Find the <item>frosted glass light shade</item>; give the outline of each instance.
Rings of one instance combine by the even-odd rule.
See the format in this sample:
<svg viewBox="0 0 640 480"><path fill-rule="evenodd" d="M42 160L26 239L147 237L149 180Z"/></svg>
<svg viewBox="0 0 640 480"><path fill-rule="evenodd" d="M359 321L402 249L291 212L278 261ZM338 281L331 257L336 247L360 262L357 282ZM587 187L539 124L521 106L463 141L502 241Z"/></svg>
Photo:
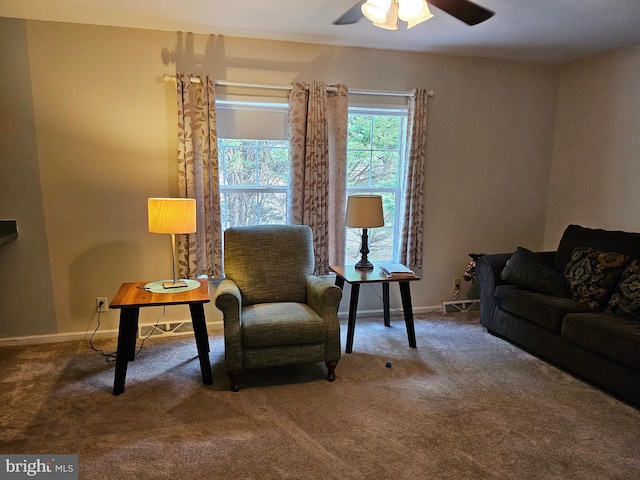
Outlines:
<svg viewBox="0 0 640 480"><path fill-rule="evenodd" d="M382 203L382 197L379 195L350 195L347 200L347 204L345 220L346 227L361 228L371 228L384 226L384 221Z"/></svg>
<svg viewBox="0 0 640 480"><path fill-rule="evenodd" d="M196 203L195 199L181 198L148 198L148 228L150 233L177 234L195 233L196 229Z"/></svg>
<svg viewBox="0 0 640 480"><path fill-rule="evenodd" d="M364 16L368 19L374 23L380 23L385 22L392 0L369 0L361 6L361 10Z"/></svg>
<svg viewBox="0 0 640 480"><path fill-rule="evenodd" d="M399 3L398 15L401 20L407 21L421 14L425 4L425 0L401 0Z"/></svg>
<svg viewBox="0 0 640 480"><path fill-rule="evenodd" d="M364 16L371 21L374 26L385 29L394 30L398 30L398 19L407 22L407 29L419 24L433 17L428 7L426 0L368 0L361 5L361 10Z"/></svg>
<svg viewBox="0 0 640 480"><path fill-rule="evenodd" d="M398 30L398 3L394 1L391 5L387 13L385 20L382 22L372 22L374 26L385 29L390 30Z"/></svg>
<svg viewBox="0 0 640 480"><path fill-rule="evenodd" d="M423 5L421 10L416 14L410 17L404 18L401 17L399 11L399 15L401 19L407 22L407 30L433 17L433 14L431 13L425 0L421 0Z"/></svg>

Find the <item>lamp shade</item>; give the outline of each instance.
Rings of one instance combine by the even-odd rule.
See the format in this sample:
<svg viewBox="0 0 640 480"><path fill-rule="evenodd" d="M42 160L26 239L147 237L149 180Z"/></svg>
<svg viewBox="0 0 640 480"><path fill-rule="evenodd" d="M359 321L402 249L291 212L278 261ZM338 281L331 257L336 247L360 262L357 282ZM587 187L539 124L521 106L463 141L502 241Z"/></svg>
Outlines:
<svg viewBox="0 0 640 480"><path fill-rule="evenodd" d="M384 221L382 203L382 197L379 195L350 195L347 200L347 204L345 222L345 226L356 228L371 228L384 226Z"/></svg>
<svg viewBox="0 0 640 480"><path fill-rule="evenodd" d="M172 234L184 234L196 232L196 203L195 199L183 198L148 198L148 224L149 232L153 233Z"/></svg>

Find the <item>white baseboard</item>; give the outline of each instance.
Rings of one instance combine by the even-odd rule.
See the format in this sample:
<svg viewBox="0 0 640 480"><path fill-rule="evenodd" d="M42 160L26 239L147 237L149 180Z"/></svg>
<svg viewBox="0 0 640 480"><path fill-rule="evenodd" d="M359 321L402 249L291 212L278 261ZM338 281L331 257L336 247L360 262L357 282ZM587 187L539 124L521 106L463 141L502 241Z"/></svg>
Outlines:
<svg viewBox="0 0 640 480"><path fill-rule="evenodd" d="M0 338L0 347L7 346L29 345L53 343L65 342L79 340L88 340L92 333L80 332L71 332L69 333L64 333L48 334L16 337ZM95 338L117 337L118 331L116 330L104 330L96 333Z"/></svg>
<svg viewBox="0 0 640 480"><path fill-rule="evenodd" d="M82 340L88 341L94 331L87 332L73 332L14 337L0 338L0 347L7 346L31 345L40 344L55 343ZM118 329L110 329L108 330L98 330L95 334L93 338L117 338L118 334ZM438 311L442 311L442 305L436 306L415 307L413 310L414 315ZM373 310L358 310L357 314L358 318L379 316L383 315L383 309L375 309ZM208 333L217 332L222 332L222 321L207 323ZM391 317L403 316L402 310L392 308L390 312ZM341 320L346 320L348 317L348 312L340 312L338 315ZM142 325L139 327L151 327L155 324L151 323ZM191 321L185 319L185 323ZM177 320L171 323L179 323ZM156 335L158 337L167 335ZM149 338L154 338L154 334Z"/></svg>
<svg viewBox="0 0 640 480"><path fill-rule="evenodd" d="M367 310L357 309L357 318L370 317L379 317L383 316L383 309L377 309ZM413 314L415 315L442 311L442 305L435 306L413 307ZM390 317L403 317L404 315L402 309L391 307L390 312ZM339 312L337 316L341 319L348 319L348 311L344 312Z"/></svg>
<svg viewBox="0 0 640 480"><path fill-rule="evenodd" d="M16 337L0 338L0 347L7 346L29 345L55 343L82 340L89 341L94 331L88 332L76 332L49 334L28 336ZM93 337L94 339L105 338L117 338L118 334L118 329L102 329L97 331ZM210 333L216 331L222 331L222 322L217 322L207 323L207 328ZM140 327L151 327L155 324L141 324Z"/></svg>

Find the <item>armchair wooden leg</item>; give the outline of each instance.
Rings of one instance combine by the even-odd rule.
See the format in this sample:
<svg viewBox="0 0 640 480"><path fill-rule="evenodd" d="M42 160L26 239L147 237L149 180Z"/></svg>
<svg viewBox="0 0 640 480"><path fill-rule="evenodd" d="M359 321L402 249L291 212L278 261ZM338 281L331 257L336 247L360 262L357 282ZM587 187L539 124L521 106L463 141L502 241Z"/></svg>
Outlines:
<svg viewBox="0 0 640 480"><path fill-rule="evenodd" d="M240 376L240 372L238 371L229 371L231 372L227 372L229 377L231 381L231 390L234 392L238 392L240 389L239 382Z"/></svg>
<svg viewBox="0 0 640 480"><path fill-rule="evenodd" d="M337 366L338 362L336 361L329 361L325 362L328 369L327 381L332 382L335 380L335 370Z"/></svg>

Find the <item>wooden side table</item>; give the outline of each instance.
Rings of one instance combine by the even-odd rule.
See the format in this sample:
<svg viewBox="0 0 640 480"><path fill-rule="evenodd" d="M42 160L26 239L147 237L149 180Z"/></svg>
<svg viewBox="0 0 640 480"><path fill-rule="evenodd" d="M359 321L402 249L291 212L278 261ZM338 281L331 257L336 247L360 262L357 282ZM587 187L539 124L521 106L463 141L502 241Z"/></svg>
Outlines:
<svg viewBox="0 0 640 480"><path fill-rule="evenodd" d="M190 309L198 355L204 384L212 385L212 374L209 356L209 348L208 335L204 312L204 303L210 302L209 286L207 279L200 279L200 287L185 292L175 293L153 293L144 289L147 282L123 283L111 301L109 308L121 310L118 337L113 394L118 395L124 392L125 381L128 362L134 360L139 314L140 308L151 306L162 306L188 304Z"/></svg>
<svg viewBox="0 0 640 480"><path fill-rule="evenodd" d="M410 287L410 282L420 280L419 276L396 278L387 277L380 269L380 263L373 262L375 268L368 270L357 270L354 265L338 265L329 267L336 275L335 285L342 289L346 280L351 286L351 291L348 322L347 338L345 352L350 354L352 350L360 285L368 283L382 283L383 295L384 321L385 326L390 326L389 283L398 282L402 301L404 317L407 331L409 346L416 349L416 341L411 298Z"/></svg>

